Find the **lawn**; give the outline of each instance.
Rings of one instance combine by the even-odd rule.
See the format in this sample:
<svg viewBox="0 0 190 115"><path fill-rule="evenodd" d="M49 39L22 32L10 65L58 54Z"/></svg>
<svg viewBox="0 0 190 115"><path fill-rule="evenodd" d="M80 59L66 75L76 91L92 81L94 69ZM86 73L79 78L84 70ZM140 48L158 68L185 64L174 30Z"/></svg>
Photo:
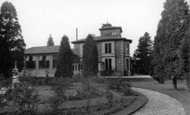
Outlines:
<svg viewBox="0 0 190 115"><path fill-rule="evenodd" d="M131 82L131 84L134 88L135 87L141 88L148 89L160 92L168 95L175 98L176 99L182 103L184 107L187 114L188 115L190 115L190 92L185 89L187 89L185 83L186 85L185 81L178 81L178 88L179 88L178 90L174 90L173 86L171 81L166 81L166 83L164 84L160 84L155 81L151 80L153 81L135 81Z"/></svg>

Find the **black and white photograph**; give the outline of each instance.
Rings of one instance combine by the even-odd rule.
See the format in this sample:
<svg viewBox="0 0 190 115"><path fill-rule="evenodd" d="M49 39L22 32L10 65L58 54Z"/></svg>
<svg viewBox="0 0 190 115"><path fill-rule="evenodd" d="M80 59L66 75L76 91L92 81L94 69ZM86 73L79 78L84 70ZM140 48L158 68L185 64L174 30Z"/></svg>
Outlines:
<svg viewBox="0 0 190 115"><path fill-rule="evenodd" d="M190 13L190 0L0 0L0 115L190 115Z"/></svg>

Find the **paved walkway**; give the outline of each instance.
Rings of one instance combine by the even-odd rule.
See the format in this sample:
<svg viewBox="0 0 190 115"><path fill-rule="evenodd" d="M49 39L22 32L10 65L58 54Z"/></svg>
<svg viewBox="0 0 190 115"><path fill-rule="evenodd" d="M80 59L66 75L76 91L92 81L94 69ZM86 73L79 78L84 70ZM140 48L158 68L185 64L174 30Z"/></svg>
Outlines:
<svg viewBox="0 0 190 115"><path fill-rule="evenodd" d="M149 100L149 102L141 109L134 114L135 115L185 115L185 112L183 107L181 103L175 99L167 95L157 92L150 90L138 88L132 88L135 90L147 96Z"/></svg>

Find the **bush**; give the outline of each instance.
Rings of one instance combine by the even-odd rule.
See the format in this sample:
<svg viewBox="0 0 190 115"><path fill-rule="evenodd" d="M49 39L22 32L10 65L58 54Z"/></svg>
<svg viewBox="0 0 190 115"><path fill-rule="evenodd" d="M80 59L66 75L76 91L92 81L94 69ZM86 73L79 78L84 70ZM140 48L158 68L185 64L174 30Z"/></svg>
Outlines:
<svg viewBox="0 0 190 115"><path fill-rule="evenodd" d="M64 82L69 80L64 80L67 78L58 78L52 77L54 78L50 77L19 77L19 80L22 82L27 82L29 84L38 86L39 85L54 85L66 83Z"/></svg>
<svg viewBox="0 0 190 115"><path fill-rule="evenodd" d="M2 109L6 106L8 105L7 100L5 95L0 95L0 108Z"/></svg>
<svg viewBox="0 0 190 115"><path fill-rule="evenodd" d="M113 97L113 95L111 91L107 90L106 93L106 98L108 101L109 107L112 107L114 102Z"/></svg>
<svg viewBox="0 0 190 115"><path fill-rule="evenodd" d="M109 76L113 75L114 71L112 70L104 70L106 71L102 71L101 74L103 76Z"/></svg>
<svg viewBox="0 0 190 115"><path fill-rule="evenodd" d="M59 114L62 112L61 109L61 105L62 105L65 100L66 102L66 98L64 94L65 90L60 84L59 86L55 87L54 86L55 96L50 99L50 106L52 110L51 113L58 115Z"/></svg>
<svg viewBox="0 0 190 115"><path fill-rule="evenodd" d="M8 79L0 79L0 87L6 87L10 86L10 85L12 81L12 79L10 78Z"/></svg>
<svg viewBox="0 0 190 115"><path fill-rule="evenodd" d="M130 87L131 87L130 83L126 81L122 81L124 80L117 78L119 79L114 79L109 81L108 86L110 89L117 90L115 91L122 92L124 95L129 96L127 95L132 95Z"/></svg>
<svg viewBox="0 0 190 115"><path fill-rule="evenodd" d="M130 83L126 81L123 81L123 79L117 78L113 79L110 79L108 83L109 88L111 89L118 90L122 88L123 87L131 87Z"/></svg>
<svg viewBox="0 0 190 115"><path fill-rule="evenodd" d="M20 115L29 115L36 114L38 107L38 105L37 107L39 101L37 92L35 92L35 89L26 83L17 83L16 85L15 83L15 88L13 89L9 89L6 95L7 95L7 100L13 104L8 105L10 106L14 108L15 108L16 112L13 114Z"/></svg>

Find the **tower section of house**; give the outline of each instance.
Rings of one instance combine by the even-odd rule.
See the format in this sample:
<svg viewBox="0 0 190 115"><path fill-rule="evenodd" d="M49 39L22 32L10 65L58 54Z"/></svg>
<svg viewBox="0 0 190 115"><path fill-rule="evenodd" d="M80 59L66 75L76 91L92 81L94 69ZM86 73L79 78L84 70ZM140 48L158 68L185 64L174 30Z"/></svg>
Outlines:
<svg viewBox="0 0 190 115"><path fill-rule="evenodd" d="M99 60L98 67L99 73L101 73L103 75L130 75L130 64L130 44L132 41L132 40L122 37L122 28L120 27L110 25L112 24L106 23L108 24L103 24L101 28L99 29L100 31L100 36L95 36L94 39L97 43L98 53L98 62ZM71 42L74 44L74 48L73 52L81 58L81 62L82 61L83 51L83 46L85 42L85 39L81 39Z"/></svg>

